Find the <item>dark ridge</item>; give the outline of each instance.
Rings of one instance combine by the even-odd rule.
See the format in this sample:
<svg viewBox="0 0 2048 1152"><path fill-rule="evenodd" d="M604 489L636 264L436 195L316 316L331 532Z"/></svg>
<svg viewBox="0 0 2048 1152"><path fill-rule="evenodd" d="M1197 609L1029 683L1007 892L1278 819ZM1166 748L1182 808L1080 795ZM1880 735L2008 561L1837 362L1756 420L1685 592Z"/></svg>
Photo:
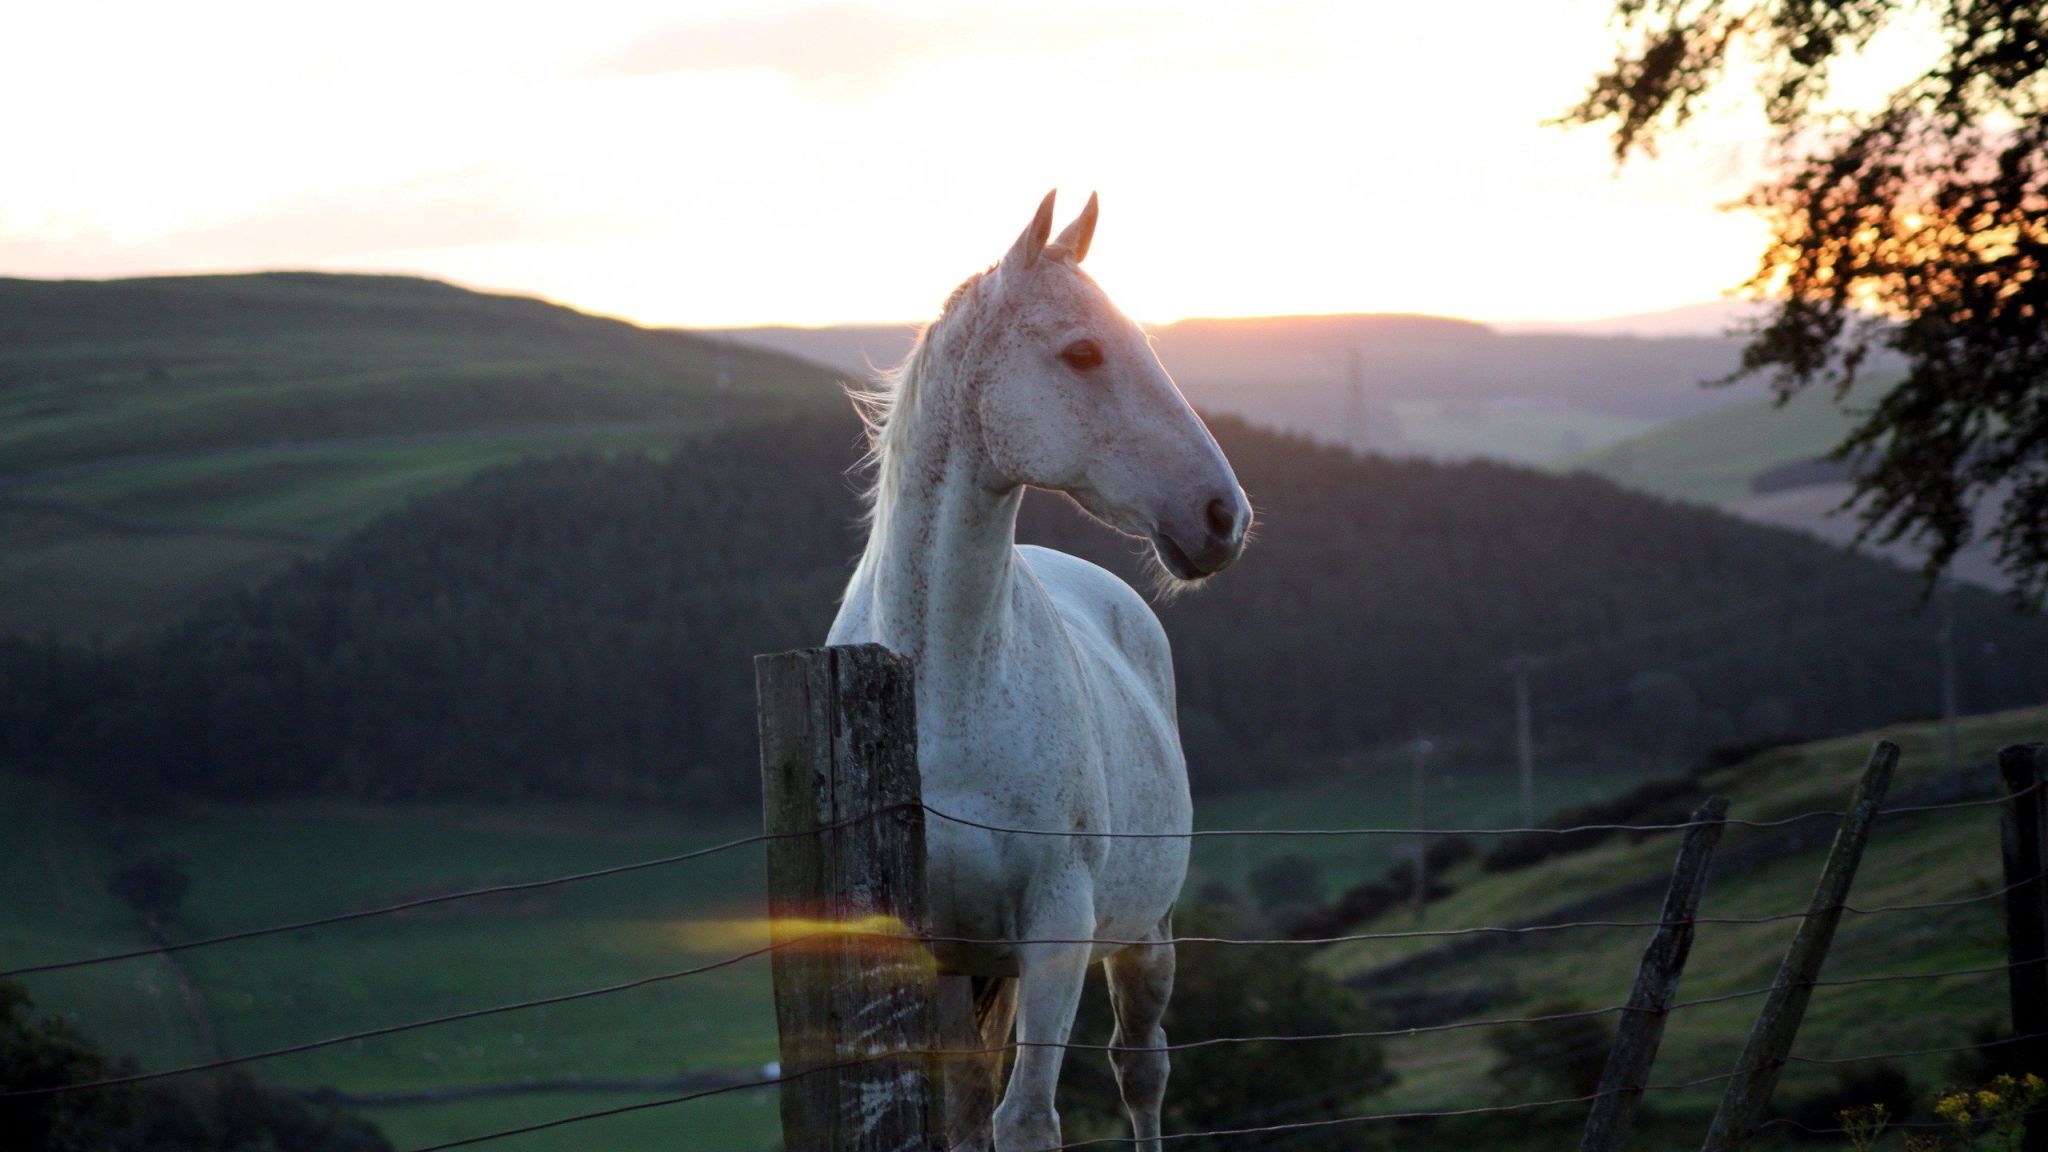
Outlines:
<svg viewBox="0 0 2048 1152"><path fill-rule="evenodd" d="M758 800L751 656L821 642L861 539L851 466L860 440L850 413L709 435L667 461L633 455L542 460L501 469L393 515L271 583L132 648L92 653L22 641L0 647L0 757L47 771L94 776L112 791L167 787L233 795L320 791L366 796L610 796L741 807ZM1184 736L1198 788L1216 789L1338 770L1347 755L1423 732L1476 763L1510 763L1507 655L1547 656L1533 673L1538 739L1551 754L1601 753L1686 769L1709 747L1792 732L1866 729L1937 702L1935 622L1920 613L1914 576L1799 535L1624 491L1604 481L1499 466L1367 459L1220 419L1213 426L1260 510L1261 532L1240 565L1159 610L1174 643ZM1959 629L1998 645L1964 644L1962 697L1972 711L2021 705L2048 695L2048 621L2020 618L1991 594L1958 594ZM1145 580L1133 543L1081 519L1064 499L1028 499L1021 534Z"/></svg>

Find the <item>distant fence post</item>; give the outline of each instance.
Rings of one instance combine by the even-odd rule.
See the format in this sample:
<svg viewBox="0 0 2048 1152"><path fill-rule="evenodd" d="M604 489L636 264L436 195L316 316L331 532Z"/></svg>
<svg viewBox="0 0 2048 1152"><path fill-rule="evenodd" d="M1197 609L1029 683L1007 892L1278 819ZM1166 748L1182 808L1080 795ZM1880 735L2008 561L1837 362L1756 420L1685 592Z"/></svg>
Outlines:
<svg viewBox="0 0 2048 1152"><path fill-rule="evenodd" d="M1874 744L1863 772L1850 796L1847 811L1833 841L1809 907L1790 944L1713 1120L1704 1144L1705 1152L1729 1152L1744 1145L1761 1119L1794 1040L1819 971L1825 959L1866 844L1899 757L1899 747L1885 740Z"/></svg>
<svg viewBox="0 0 2048 1152"><path fill-rule="evenodd" d="M2008 746L1999 752L1998 763L2007 798L2003 808L2002 832L2011 1006L2017 1053L2022 1068L2048 1077L2048 992L2048 899L2044 899L2044 870L2048 865L2043 843L2048 843L2048 797L2041 788L2048 775L2048 747L2038 744ZM2048 1152L2048 1117L2036 1111L2026 1116L2023 1152Z"/></svg>
<svg viewBox="0 0 2048 1152"><path fill-rule="evenodd" d="M927 1152L945 1147L942 1080L930 1055L887 1056L891 1052L932 1053L940 1033L935 966L921 943L875 936L926 932L924 825L916 750L915 696L910 662L876 644L793 651L756 657L765 831L782 837L767 845L774 987L781 1056L780 1101L784 1146L789 1152Z"/></svg>
<svg viewBox="0 0 2048 1152"><path fill-rule="evenodd" d="M1713 851L1724 829L1729 800L1711 796L1693 813L1675 862L1657 929L1643 955L1630 999L1623 1015L1582 1137L1581 1152L1619 1152L1626 1144L1647 1079L1655 1059L1694 937L1694 919L1704 893Z"/></svg>

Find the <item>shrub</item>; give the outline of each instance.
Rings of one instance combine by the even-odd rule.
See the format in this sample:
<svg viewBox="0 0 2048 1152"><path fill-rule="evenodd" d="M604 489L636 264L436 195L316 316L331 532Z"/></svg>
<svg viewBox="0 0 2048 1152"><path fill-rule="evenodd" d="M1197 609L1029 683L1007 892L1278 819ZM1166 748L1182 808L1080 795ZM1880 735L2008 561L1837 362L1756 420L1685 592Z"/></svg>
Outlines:
<svg viewBox="0 0 2048 1152"><path fill-rule="evenodd" d="M1249 888L1261 906L1269 910L1313 903L1321 899L1323 882L1321 867L1317 861L1304 855L1289 853L1268 857L1252 869L1248 877Z"/></svg>
<svg viewBox="0 0 2048 1152"><path fill-rule="evenodd" d="M1541 827L1552 829L1574 828L1586 825L1675 823L1686 819L1704 796L1695 778L1681 777L1648 782L1613 798L1558 810L1543 821ZM1488 872L1513 871L1546 860L1587 850L1619 833L1599 829L1572 833L1532 833L1505 838L1482 858L1481 867Z"/></svg>
<svg viewBox="0 0 2048 1152"><path fill-rule="evenodd" d="M73 1085L135 1071L132 1062L112 1060L60 1018L33 1019L33 1002L18 984L0 984L0 1147L12 1152L260 1152L277 1148L298 1152L391 1152L391 1146L370 1122L329 1107L318 1107L266 1088L237 1070L196 1086L162 1084L128 1085L51 1094L8 1097L7 1092Z"/></svg>
<svg viewBox="0 0 2048 1152"><path fill-rule="evenodd" d="M1485 1041L1496 1057L1489 1074L1502 1100L1509 1102L1522 1102L1555 1097L1580 1097L1596 1093L1612 1043L1608 1026L1601 1018L1570 1014L1586 1012L1586 1005L1575 1001L1551 1000L1530 1007L1528 1017L1564 1017L1488 1028Z"/></svg>
<svg viewBox="0 0 2048 1152"><path fill-rule="evenodd" d="M1884 1063L1840 1069L1833 1084L1795 1098L1782 1115L1799 1127L1794 1128L1797 1138L1834 1141L1835 1135L1818 1135L1802 1132L1801 1128L1823 1130L1851 1126L1842 1123L1843 1114L1882 1108L1882 1119L1889 1124L1910 1120L1915 1108L1915 1091L1905 1070L1896 1065Z"/></svg>
<svg viewBox="0 0 2048 1152"><path fill-rule="evenodd" d="M110 890L142 916L151 926L159 926L175 916L190 883L181 861L173 853L158 851L135 858L116 869L109 882Z"/></svg>

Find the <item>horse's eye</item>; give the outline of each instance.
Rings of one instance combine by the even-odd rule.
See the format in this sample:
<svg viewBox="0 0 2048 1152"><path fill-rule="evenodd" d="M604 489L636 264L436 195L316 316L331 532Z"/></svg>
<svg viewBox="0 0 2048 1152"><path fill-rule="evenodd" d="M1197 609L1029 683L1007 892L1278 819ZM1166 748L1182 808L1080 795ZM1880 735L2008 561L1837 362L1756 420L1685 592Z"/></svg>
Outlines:
<svg viewBox="0 0 2048 1152"><path fill-rule="evenodd" d="M1087 371L1100 366L1103 362L1103 353L1100 345L1091 339L1082 339L1074 342L1063 349L1059 354L1064 363L1076 371Z"/></svg>

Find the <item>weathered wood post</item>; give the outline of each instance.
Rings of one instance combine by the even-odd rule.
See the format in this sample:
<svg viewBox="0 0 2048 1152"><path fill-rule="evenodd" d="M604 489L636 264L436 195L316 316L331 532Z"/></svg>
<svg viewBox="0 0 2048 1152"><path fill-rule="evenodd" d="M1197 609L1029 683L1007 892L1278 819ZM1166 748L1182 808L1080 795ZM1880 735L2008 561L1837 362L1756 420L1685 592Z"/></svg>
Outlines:
<svg viewBox="0 0 2048 1152"><path fill-rule="evenodd" d="M916 752L913 674L909 661L876 644L793 651L756 657L765 830L773 836L767 852L774 986L781 1056L780 1100L784 1146L790 1152L931 1152L945 1148L942 1080L933 1066L939 1031L935 967L925 946L903 938L926 930L924 825Z"/></svg>
<svg viewBox="0 0 2048 1152"><path fill-rule="evenodd" d="M1899 747L1885 740L1874 744L1862 775L1850 796L1847 811L1833 841L1808 910L1797 929L1716 1112L1704 1144L1705 1152L1730 1152L1746 1143L1761 1119L1794 1040L1836 928L1866 844L1898 760Z"/></svg>
<svg viewBox="0 0 2048 1152"><path fill-rule="evenodd" d="M1729 800L1711 796L1693 813L1675 863L1660 916L1660 924L1643 954L1634 987L1622 1018L1582 1137L1581 1152L1619 1152L1625 1146L1662 1037L1694 937L1694 920L1703 896L1713 852L1723 831Z"/></svg>
<svg viewBox="0 0 2048 1152"><path fill-rule="evenodd" d="M2048 899L2043 874L2048 865L2043 845L2048 843L2048 797L2041 786L2048 777L2048 748L2036 743L2002 748L1997 759L2007 798L2003 808L2002 834L2008 938L2010 999L2016 1052L2023 1069L2048 1077ZM2023 1152L2048 1152L2048 1118L2037 1111L2026 1116Z"/></svg>

